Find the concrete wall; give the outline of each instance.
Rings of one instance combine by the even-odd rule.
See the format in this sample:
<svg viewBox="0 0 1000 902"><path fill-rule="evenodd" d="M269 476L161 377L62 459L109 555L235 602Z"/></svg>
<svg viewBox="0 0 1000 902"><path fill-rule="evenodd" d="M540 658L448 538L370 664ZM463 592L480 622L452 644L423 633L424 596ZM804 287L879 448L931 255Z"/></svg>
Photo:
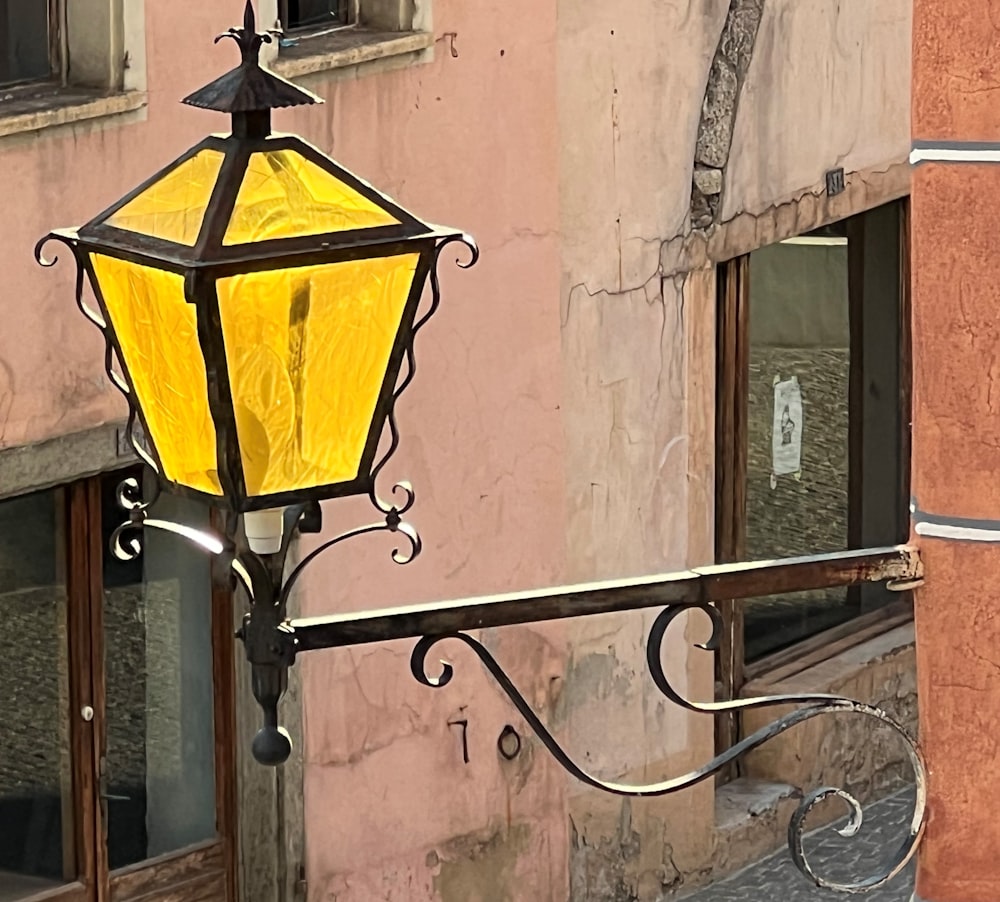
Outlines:
<svg viewBox="0 0 1000 902"><path fill-rule="evenodd" d="M425 554L405 570L390 563L391 539L374 537L332 553L316 566L298 602L305 615L681 568L713 559L715 262L906 193L908 2L799 0L642 0L629 4L433 1L433 58L404 67L305 80L328 103L276 116L278 129L299 132L418 213L475 233L484 256L470 273L443 268L444 305L418 343L419 376L398 408L403 445L384 476L413 481ZM409 679L406 644L311 654L302 664L305 869L311 899L364 900L649 899L704 878L712 866L712 782L670 800L623 802L570 785L467 653L456 650L456 679L437 693ZM122 402L103 377L99 336L73 310L69 271L41 272L29 258L32 242L53 226L83 221L224 120L174 103L233 62L231 47L210 48L210 38L240 13L185 1L146 6L148 109L144 112L0 142L0 184L19 212L0 220L8 314L0 339L0 443L14 447L121 418ZM671 709L651 691L641 652L650 618L636 615L491 632L482 638L582 765L604 776L646 782L682 772L712 756L712 722ZM667 639L668 669L681 689L700 699L712 695L711 655L686 650L705 633L700 622ZM372 520L366 503L348 500L327 506L330 531ZM495 740L508 723L526 739L521 755L510 763L499 758ZM837 163L849 170L846 194L828 200L820 189L823 172ZM694 170L698 154L715 159L715 184ZM466 720L469 761L464 762L460 720ZM696 174L709 193L691 199Z"/></svg>

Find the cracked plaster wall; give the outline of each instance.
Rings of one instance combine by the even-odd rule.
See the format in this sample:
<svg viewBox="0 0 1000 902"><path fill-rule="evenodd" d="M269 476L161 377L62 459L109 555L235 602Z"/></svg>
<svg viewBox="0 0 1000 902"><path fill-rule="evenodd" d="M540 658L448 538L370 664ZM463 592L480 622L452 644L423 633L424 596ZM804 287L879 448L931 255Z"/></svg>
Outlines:
<svg viewBox="0 0 1000 902"><path fill-rule="evenodd" d="M907 3L817 2L810 0L691 0L593 8L567 2L559 4L559 79L562 350L566 447L567 569L573 579L611 578L702 564L712 559L715 278L711 264L905 194L908 139L909 8ZM626 615L569 623L573 649L566 685L568 738L586 762L607 773L640 773L648 780L679 772L712 757L712 734L698 718L656 708L642 662L646 618ZM703 878L712 846L711 786L669 800L609 801L570 787L573 899L652 899ZM711 666L685 647L700 625L689 624L687 637L668 636L667 650L678 684L699 699L712 696ZM838 164L848 171L848 191L836 198L819 197L824 172ZM692 184L719 193L706 226L692 205ZM715 186L704 174L716 167Z"/></svg>
<svg viewBox="0 0 1000 902"><path fill-rule="evenodd" d="M907 160L910 144L911 0L838 0L763 0L763 14L735 119L731 151L724 181L721 217L725 221L744 211L756 214L792 197L803 188L821 183L827 170L843 167L846 173L860 172Z"/></svg>
<svg viewBox="0 0 1000 902"><path fill-rule="evenodd" d="M605 5L559 4L558 82L560 131L561 301L567 520L566 547L568 577L576 581L670 571L711 560L711 497L712 381L704 377L714 368L714 277L663 279L660 264L661 241L687 229L693 154L709 67L729 7L726 1ZM566 736L569 747L594 772L638 783L682 773L711 756L712 725L664 705L647 677L643 650L651 616L631 614L569 622L572 654L566 679ZM571 899L656 899L707 868L711 852L712 789L710 783L677 797L626 802L570 785ZM711 692L711 658L689 656L681 628L664 643L668 671L678 686L701 698Z"/></svg>

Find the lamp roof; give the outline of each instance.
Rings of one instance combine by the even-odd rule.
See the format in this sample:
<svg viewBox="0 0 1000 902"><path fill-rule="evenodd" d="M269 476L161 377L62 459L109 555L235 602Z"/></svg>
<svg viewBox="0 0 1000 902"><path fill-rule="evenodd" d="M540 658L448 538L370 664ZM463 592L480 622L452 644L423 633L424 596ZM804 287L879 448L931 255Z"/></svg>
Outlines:
<svg viewBox="0 0 1000 902"><path fill-rule="evenodd" d="M270 109L322 103L322 99L260 66L259 53L262 44L272 42L272 33L257 33L255 16L251 0L246 0L243 27L231 29L215 38L216 43L225 38L232 38L240 48L242 59L241 64L185 98L182 102L196 107L230 113L262 112Z"/></svg>
<svg viewBox="0 0 1000 902"><path fill-rule="evenodd" d="M326 251L393 242L429 235L435 230L399 206L394 201L297 136L272 135L262 139L210 136L79 229L79 238L87 244L133 253L180 268L305 253L320 248Z"/></svg>

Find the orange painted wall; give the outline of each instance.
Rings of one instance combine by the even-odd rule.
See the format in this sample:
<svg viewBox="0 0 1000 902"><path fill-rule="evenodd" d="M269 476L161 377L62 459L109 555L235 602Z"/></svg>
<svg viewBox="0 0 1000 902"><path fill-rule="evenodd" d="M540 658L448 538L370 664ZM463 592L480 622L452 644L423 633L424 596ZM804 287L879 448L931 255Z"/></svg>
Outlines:
<svg viewBox="0 0 1000 902"><path fill-rule="evenodd" d="M949 517L1000 519L1000 314L1000 281L997 277L996 243L1000 220L1000 165L988 163L922 163L914 168L912 196L914 384L913 489L921 510ZM1000 872L996 851L1000 844L1000 783L993 777L1000 748L1000 619L997 615L997 576L1000 560L998 546L921 537L920 543L928 577L916 600L917 643L921 742L929 766L929 820L920 858L917 894L928 902L994 902L1000 898ZM913 83L913 138L924 141L997 141L1000 137L1000 51L995 37L1000 4L934 0L915 0Z"/></svg>

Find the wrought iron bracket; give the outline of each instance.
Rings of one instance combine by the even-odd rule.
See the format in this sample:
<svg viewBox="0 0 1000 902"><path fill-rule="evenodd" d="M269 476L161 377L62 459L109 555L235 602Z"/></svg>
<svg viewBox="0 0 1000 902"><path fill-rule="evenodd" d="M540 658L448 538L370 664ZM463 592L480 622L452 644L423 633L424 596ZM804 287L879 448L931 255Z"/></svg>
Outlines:
<svg viewBox="0 0 1000 902"><path fill-rule="evenodd" d="M116 555L133 557L142 551L135 531L146 526L171 530L204 549L225 556L251 601L237 636L243 641L252 673L252 689L265 721L253 740L252 753L261 764L279 765L289 758L293 744L278 721L278 705L288 686L288 672L301 652L396 639L417 639L410 658L411 675L423 685L437 689L447 686L455 674L453 665L442 659L437 674L427 668L430 652L444 641L459 642L474 653L543 746L567 773L590 787L610 794L633 797L658 797L685 790L713 776L729 764L803 722L828 714L860 717L893 730L901 739L914 773L916 798L911 821L898 848L874 874L853 882L837 882L815 871L804 849L803 837L811 810L827 799L838 798L847 806L848 822L839 832L852 837L863 827L862 805L844 788L823 785L804 796L789 823L788 842L793 862L815 885L844 893L864 893L880 887L897 875L912 857L922 836L926 803L926 772L917 744L902 726L880 708L845 697L825 693L785 694L754 698L702 702L691 700L673 687L663 666L663 646L668 628L683 615L704 615L711 625L711 636L695 648L715 652L724 627L716 602L754 594L755 580L779 581L788 593L831 585L875 582L903 584L919 582L923 570L916 550L906 546L739 565L724 565L626 581L584 585L314 619L288 620L288 593L310 563L321 554L355 536L380 531L402 533L411 541L410 553L392 552L396 563L407 563L420 553L419 537L401 518L414 499L410 486L396 486L393 494L404 496L403 510L389 505L384 521L345 532L317 546L285 576L285 560L292 537L304 525L311 531L319 528L321 513L305 505L286 512L289 525L279 554L256 556L235 535L224 539L148 517L149 502L139 500L136 480L126 480L119 489L119 501L130 513L112 540ZM652 684L674 705L689 712L709 715L779 706L793 709L688 773L648 784L625 784L599 777L580 766L539 717L493 655L469 632L477 629L648 608L661 608L651 627L645 656Z"/></svg>

